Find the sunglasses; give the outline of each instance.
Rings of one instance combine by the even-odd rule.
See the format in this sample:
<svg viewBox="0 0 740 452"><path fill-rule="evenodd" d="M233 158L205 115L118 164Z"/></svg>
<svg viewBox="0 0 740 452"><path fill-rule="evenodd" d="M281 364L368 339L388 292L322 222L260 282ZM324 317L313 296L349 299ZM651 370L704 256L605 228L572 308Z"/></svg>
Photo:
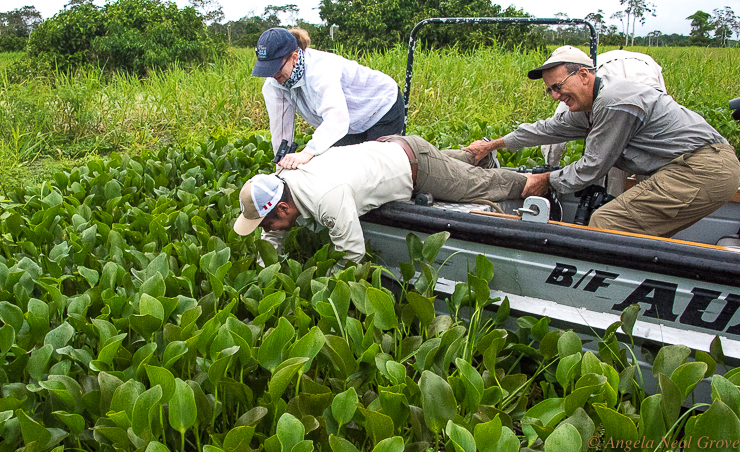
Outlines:
<svg viewBox="0 0 740 452"><path fill-rule="evenodd" d="M553 92L560 94L561 92L562 87L567 80L573 75L579 71L577 70L576 70L572 72L565 78L560 82L552 85L551 87L547 88L546 89L546 93L551 96Z"/></svg>

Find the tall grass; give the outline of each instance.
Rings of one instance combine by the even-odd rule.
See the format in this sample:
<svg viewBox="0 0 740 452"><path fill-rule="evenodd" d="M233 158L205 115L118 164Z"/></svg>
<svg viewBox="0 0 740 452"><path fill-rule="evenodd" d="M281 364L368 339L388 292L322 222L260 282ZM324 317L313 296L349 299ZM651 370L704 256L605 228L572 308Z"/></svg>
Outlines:
<svg viewBox="0 0 740 452"><path fill-rule="evenodd" d="M38 157L72 158L115 150L130 150L202 138L211 134L233 136L269 128L261 92L262 79L250 76L255 56L250 49L233 49L227 59L200 68L154 71L144 80L124 74L106 74L94 69L58 74L50 78L32 78L20 83L13 83L13 62L23 58L23 54L0 54L0 169L33 161ZM461 144L485 135L499 135L514 129L517 124L550 116L556 105L545 95L541 81L529 81L526 72L541 63L547 55L511 53L494 47L467 52L450 49L416 52L407 132L419 134L441 146ZM740 149L740 127L729 120L728 99L740 96L737 82L740 78L740 49L666 48L633 48L651 55L663 66L668 91L681 103L700 112L736 146ZM407 48L397 47L384 53L358 54L340 49L339 53L390 75L403 87L406 70ZM312 132L300 119L296 124L305 132Z"/></svg>

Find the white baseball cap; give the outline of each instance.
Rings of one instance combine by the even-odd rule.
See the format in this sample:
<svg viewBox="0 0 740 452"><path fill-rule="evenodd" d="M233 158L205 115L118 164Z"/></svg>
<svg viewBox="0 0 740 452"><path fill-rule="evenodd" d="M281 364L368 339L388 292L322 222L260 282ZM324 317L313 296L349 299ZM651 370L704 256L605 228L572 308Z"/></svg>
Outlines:
<svg viewBox="0 0 740 452"><path fill-rule="evenodd" d="M569 45L566 45L558 48L553 52L543 65L528 72L528 78L534 80L541 79L543 70L549 69L565 63L575 63L584 65L589 68L593 68L593 61L586 53L579 49Z"/></svg>
<svg viewBox="0 0 740 452"><path fill-rule="evenodd" d="M241 214L236 221L234 225L234 231L241 235L250 235L260 224L266 215L273 210L280 200L283 194L284 188L284 182L274 174L268 175L262 174L258 174L245 183L240 192L239 199L241 210Z"/></svg>

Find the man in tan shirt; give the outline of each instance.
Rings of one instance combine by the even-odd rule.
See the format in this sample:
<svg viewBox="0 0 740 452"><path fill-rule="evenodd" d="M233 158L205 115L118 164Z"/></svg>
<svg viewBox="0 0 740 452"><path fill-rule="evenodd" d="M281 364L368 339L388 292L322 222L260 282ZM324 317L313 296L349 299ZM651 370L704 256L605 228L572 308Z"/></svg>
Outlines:
<svg viewBox="0 0 740 452"><path fill-rule="evenodd" d="M286 231L296 224L299 217L312 218L329 230L331 240L337 250L345 252L345 261L359 262L365 254L365 242L358 216L387 202L410 199L413 193L431 193L434 198L444 201L467 202L484 199L492 202L519 198L527 177L513 171L498 169L486 169L474 166L473 154L467 154L470 160L465 162L451 158L418 136L391 136L356 145L331 148L321 156L290 170L281 168L275 174L255 176L245 183L240 193L241 214L234 225L234 230L241 235L250 234L260 225L267 234L264 238L276 245L282 240L277 231Z"/></svg>

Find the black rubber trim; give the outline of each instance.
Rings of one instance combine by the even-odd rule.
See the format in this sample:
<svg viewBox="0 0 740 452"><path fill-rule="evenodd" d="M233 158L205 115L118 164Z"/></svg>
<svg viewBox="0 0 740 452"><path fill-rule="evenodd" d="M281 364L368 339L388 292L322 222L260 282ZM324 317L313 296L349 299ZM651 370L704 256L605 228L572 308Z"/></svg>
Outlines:
<svg viewBox="0 0 740 452"><path fill-rule="evenodd" d="M434 233L445 230L450 232L452 238L476 243L534 252L674 276L700 281L740 287L740 252L728 251L640 237L634 237L569 227L564 225L533 223L497 217L447 211L400 202L391 202L362 216L361 221L424 233Z"/></svg>

